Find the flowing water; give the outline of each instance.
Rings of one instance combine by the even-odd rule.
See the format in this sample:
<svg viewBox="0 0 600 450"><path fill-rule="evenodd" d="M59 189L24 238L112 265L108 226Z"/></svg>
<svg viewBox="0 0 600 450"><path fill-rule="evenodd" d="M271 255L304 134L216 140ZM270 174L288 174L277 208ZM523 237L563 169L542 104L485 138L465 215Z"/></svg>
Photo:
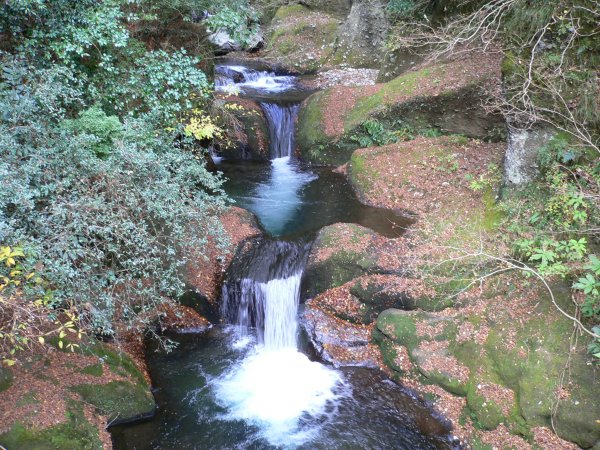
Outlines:
<svg viewBox="0 0 600 450"><path fill-rule="evenodd" d="M112 428L115 449L265 449L288 448L321 449L430 449L454 448L447 426L432 414L422 402L372 370L361 368L336 369L317 361L298 322L301 278L311 246L311 237L317 229L330 223L345 221L362 223L391 236L398 236L408 221L362 205L357 202L343 178L324 171L308 170L297 163L292 156L294 124L300 102L280 99L281 94L295 90L295 79L237 65L217 66L217 88L223 91L236 91L260 100L271 134L271 164L267 166L222 163L223 171L231 178L226 190L243 206L255 212L267 234L231 264L223 287L221 317L226 326L217 326L204 335L175 336L180 346L172 353L148 352L148 362L155 385L159 409L156 417L146 422ZM231 176L237 171L245 176Z"/></svg>

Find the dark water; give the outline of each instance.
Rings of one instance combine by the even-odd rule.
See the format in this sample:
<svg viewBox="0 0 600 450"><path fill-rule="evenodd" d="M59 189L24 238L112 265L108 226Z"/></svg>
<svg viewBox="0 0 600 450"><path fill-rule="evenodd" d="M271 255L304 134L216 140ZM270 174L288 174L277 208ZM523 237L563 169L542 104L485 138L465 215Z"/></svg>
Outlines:
<svg viewBox="0 0 600 450"><path fill-rule="evenodd" d="M251 345L235 348L236 336L232 328L215 327L206 335L181 335L175 338L181 343L171 354L149 351L148 361L156 388L155 394L159 407L156 417L148 422L111 428L115 450L180 449L274 449L287 447L271 445L259 426L228 418L228 411L215 396L214 383L225 373L240 362L251 350ZM346 383L346 392L319 418L306 418L303 428L319 430L315 438L295 447L301 449L447 449L454 448L448 437L448 430L440 421L436 420L422 403L374 371L361 368L348 368L341 371Z"/></svg>
<svg viewBox="0 0 600 450"><path fill-rule="evenodd" d="M393 238L401 236L412 221L406 217L396 214L389 210L365 206L359 202L345 176L335 173L329 168L305 169L295 162L281 168L281 176L271 165L262 163L242 162L230 163L223 161L219 166L219 170L223 171L228 180L225 185L225 190L236 201L238 206L249 210L256 214L265 231L274 236L295 237L315 232L325 226L337 223L355 223L372 229L382 235Z"/></svg>

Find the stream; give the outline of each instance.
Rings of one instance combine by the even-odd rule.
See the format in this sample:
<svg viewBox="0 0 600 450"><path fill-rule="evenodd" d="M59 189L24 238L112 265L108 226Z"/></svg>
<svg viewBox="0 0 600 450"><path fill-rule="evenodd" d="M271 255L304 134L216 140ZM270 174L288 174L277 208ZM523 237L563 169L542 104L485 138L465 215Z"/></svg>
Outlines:
<svg viewBox="0 0 600 450"><path fill-rule="evenodd" d="M261 164L245 161L218 161L219 169L227 176L226 190L238 205L255 213L265 233L259 244L245 254L229 271L223 287L221 317L223 323L202 334L182 334L171 336L180 345L170 353L148 349L147 360L159 409L151 420L111 427L114 449L452 449L457 447L445 422L435 415L423 401L374 370L358 367L336 369L319 361L299 323L300 287L303 271L315 234L321 227L338 222L359 223L389 237L399 236L410 223L404 218L387 211L364 206L358 202L344 176L335 174L331 170L305 167L293 158L294 125L300 102L309 94L296 86L296 78L263 71L237 64L224 64L216 68L216 89L257 100L265 113L270 133L271 163Z"/></svg>

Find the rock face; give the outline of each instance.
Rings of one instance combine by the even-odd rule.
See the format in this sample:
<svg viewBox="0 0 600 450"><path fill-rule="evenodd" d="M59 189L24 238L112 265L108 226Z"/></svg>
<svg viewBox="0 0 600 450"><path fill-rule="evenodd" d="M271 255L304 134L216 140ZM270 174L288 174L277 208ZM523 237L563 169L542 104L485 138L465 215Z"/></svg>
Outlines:
<svg viewBox="0 0 600 450"><path fill-rule="evenodd" d="M269 133L263 110L258 103L252 100L235 97L227 97L224 101L225 107L234 117L234 121L229 121L228 128L228 132L234 138L231 146L218 149L219 155L231 160L249 160L266 162L270 159L269 140Z"/></svg>
<svg viewBox="0 0 600 450"><path fill-rule="evenodd" d="M305 73L316 72L328 59L332 55L339 25L339 18L321 11L314 10L302 5L290 5L279 8L272 21L269 31L264 51L264 55L277 66L289 71L299 73Z"/></svg>
<svg viewBox="0 0 600 450"><path fill-rule="evenodd" d="M379 353L371 338L372 328L346 322L333 315L324 312L309 302L302 315L302 323L320 357L337 367L346 366L360 366L377 368L381 366Z"/></svg>
<svg viewBox="0 0 600 450"><path fill-rule="evenodd" d="M304 272L301 292L303 298L312 298L330 289L335 288L363 275L373 273L381 273L380 256L384 251L386 244L391 245L391 241L378 235L368 228L353 224L334 224L320 230L310 253L307 265ZM398 266L389 265L387 271L400 270Z"/></svg>
<svg viewBox="0 0 600 450"><path fill-rule="evenodd" d="M353 0L350 13L339 31L337 39L335 53L330 62L334 64L344 63L356 67L379 67L379 65L389 26L385 12L386 3L380 0Z"/></svg>
<svg viewBox="0 0 600 450"><path fill-rule="evenodd" d="M530 129L524 129L509 125L508 128L508 145L505 156L504 166L506 182L513 185L522 185L532 181L538 175L538 156L540 148L548 144L555 134L550 127L536 126Z"/></svg>
<svg viewBox="0 0 600 450"><path fill-rule="evenodd" d="M449 310L442 313L428 313L416 311L387 310L378 317L375 338L381 349L385 363L400 377L422 376L454 395L466 397L466 407L479 426L486 430L494 430L502 423L518 434L527 435L535 426L550 427L550 420L554 415L554 425L559 437L589 449L600 442L600 430L595 422L600 413L600 406L595 399L600 386L600 369L592 364L584 349L569 351L573 323L555 310L546 294L513 278L508 277L484 286L484 291L470 295L463 308ZM518 305L506 303L504 289L498 292L495 286L508 285L515 289L510 296L520 299ZM558 301L568 306L568 288L558 288L554 290L565 295ZM560 378L567 364L569 368L567 378ZM410 365L403 359L409 355Z"/></svg>
<svg viewBox="0 0 600 450"><path fill-rule="evenodd" d="M209 31L208 40L214 47L215 54L220 55L224 55L233 52L242 51L242 50L251 52L258 49L264 45L264 37L262 33L258 31L250 36L244 44L238 42L225 30L221 29L214 32Z"/></svg>
<svg viewBox="0 0 600 450"><path fill-rule="evenodd" d="M406 73L386 83L365 87L334 87L311 95L302 105L297 124L297 152L304 160L316 164L340 165L348 161L353 151L360 147L361 137L373 138L362 126L369 120L377 120L391 133L397 131L413 135L426 134L462 134L472 138L501 141L505 127L502 115L489 115L481 103L481 98L486 89L500 84L500 58L494 54L474 54L465 59L438 63Z"/></svg>
<svg viewBox="0 0 600 450"><path fill-rule="evenodd" d="M223 225L227 240L225 248L219 248L218 243L211 239L203 252L205 256L201 255L193 248L187 249L187 261L185 269L185 279L190 292L183 300L184 304L193 308L208 317L218 317L220 292L225 273L237 250L248 240L262 234L255 216L248 211L237 207L230 207L221 215L220 220Z"/></svg>
<svg viewBox="0 0 600 450"><path fill-rule="evenodd" d="M312 10L321 11L335 16L341 18L345 19L350 12L352 5L352 0L303 0L301 3L307 7Z"/></svg>

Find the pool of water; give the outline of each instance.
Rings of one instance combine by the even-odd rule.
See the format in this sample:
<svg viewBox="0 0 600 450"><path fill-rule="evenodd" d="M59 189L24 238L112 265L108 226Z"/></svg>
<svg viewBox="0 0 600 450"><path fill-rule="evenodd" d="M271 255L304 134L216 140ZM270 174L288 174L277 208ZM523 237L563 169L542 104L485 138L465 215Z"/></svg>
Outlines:
<svg viewBox="0 0 600 450"><path fill-rule="evenodd" d="M359 202L345 176L334 172L329 168L307 168L288 158L281 158L268 163L256 163L245 161L232 162L222 161L218 166L228 180L225 185L226 192L237 202L237 206L250 210L257 216L262 227L272 236L294 237L312 233L325 226L339 222L360 224L390 238L399 237L412 222L409 218L385 209L369 207Z"/></svg>
<svg viewBox="0 0 600 450"><path fill-rule="evenodd" d="M205 335L174 335L180 345L171 353L148 351L148 361L156 389L155 394L159 406L156 416L149 421L111 428L115 450L180 449L341 449L450 449L457 448L449 436L449 430L422 402L375 371L363 368L348 368L337 370L310 360L310 349L299 347L306 352L286 350L286 354L262 353L251 335L241 336L235 327L216 326ZM328 382L334 385L332 390L325 389ZM321 392L328 394L325 398L318 398Z"/></svg>

